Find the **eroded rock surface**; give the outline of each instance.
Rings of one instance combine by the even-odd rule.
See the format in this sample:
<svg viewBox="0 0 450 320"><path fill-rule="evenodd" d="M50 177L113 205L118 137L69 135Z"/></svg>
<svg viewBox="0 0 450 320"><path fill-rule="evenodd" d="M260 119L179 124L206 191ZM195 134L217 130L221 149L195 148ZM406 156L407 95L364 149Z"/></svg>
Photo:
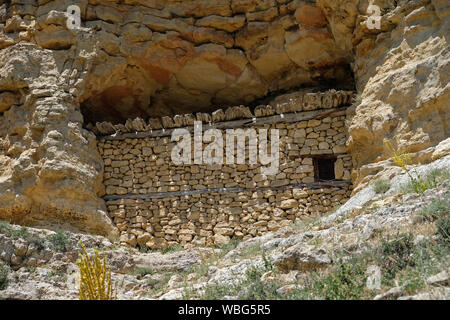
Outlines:
<svg viewBox="0 0 450 320"><path fill-rule="evenodd" d="M124 123L128 119L188 113L193 111L210 110L214 106L248 103L274 92L301 86L314 86L339 81L341 86L352 90L353 82L348 65L350 56L337 46L320 9L311 1L272 1L227 0L215 2L197 0L175 1L13 0L0 3L0 218L18 223L32 225L62 226L95 233L116 234L106 214L104 203L100 198L104 192L102 184L103 166L96 148L95 137L81 125L104 120ZM81 14L80 29L67 28L73 17L68 9L72 5L79 6ZM156 128L161 125L158 119L151 123ZM171 126L164 117L161 123ZM131 126L143 126L133 122Z"/></svg>
<svg viewBox="0 0 450 320"><path fill-rule="evenodd" d="M369 1L356 1L318 0L318 6L323 9L329 22L334 38L342 49L354 51L354 63L353 68L359 98L349 116L349 138L347 143L354 160L353 180L357 191L369 183L386 174L386 169L393 166L393 162L388 160L392 156L382 141L386 138L393 139L398 138L397 148L402 152L411 153L412 161L418 163L426 163L434 160L432 155L436 146L450 135L449 88L450 61L448 28L450 8L448 1L438 0L397 1L379 0L370 2L381 7L380 29L368 29L366 24Z"/></svg>
<svg viewBox="0 0 450 320"><path fill-rule="evenodd" d="M287 0L223 0L217 1L107 0L7 0L0 3L0 218L24 224L60 226L104 234L117 233L107 217L102 196L102 163L95 146L95 137L83 128L83 122L109 121L127 126L124 120L213 110L216 106L250 104L277 92L303 86L325 86L352 90L355 82L360 96L349 115L349 139L347 144L354 161L352 177L358 190L386 173L386 168L393 167L382 139L396 135L399 139L399 150L411 152L414 162L426 162L448 154L448 147L436 145L449 136L448 87L448 27L449 5L446 0L378 0L372 2L381 8L381 29L367 29L367 0L319 0L315 1ZM69 29L66 24L72 18L66 9L77 4L81 13L81 29ZM152 125L161 127L161 121L156 119ZM216 112L215 118L228 117ZM167 119L162 123L172 126Z"/></svg>
<svg viewBox="0 0 450 320"><path fill-rule="evenodd" d="M120 121L130 118L205 110L210 110L212 105L231 105L251 102L270 93L303 85L318 85L328 81L338 81L351 88L353 82L348 66L350 56L336 44L322 12L313 1L281 1L225 0L212 2L199 0L179 1L107 1L81 0L73 1L56 0L52 1L8 1L2 6L0 48L11 46L21 41L29 41L53 52L58 58L61 74L65 70L73 81L74 93L89 118ZM67 22L71 17L66 12L70 5L78 5L81 13L81 29L67 29Z"/></svg>
<svg viewBox="0 0 450 320"><path fill-rule="evenodd" d="M64 74L60 73L57 60L52 52L28 43L24 43L9 47L0 51L0 60L4 62L0 68L0 91L6 90L20 96L19 104L13 105L0 116L0 219L26 225L45 226L56 226L102 234L116 234L115 229L107 215L104 203L99 197L103 194L102 177L103 163L97 150L95 135L81 127L83 119L73 95L69 93L69 85Z"/></svg>

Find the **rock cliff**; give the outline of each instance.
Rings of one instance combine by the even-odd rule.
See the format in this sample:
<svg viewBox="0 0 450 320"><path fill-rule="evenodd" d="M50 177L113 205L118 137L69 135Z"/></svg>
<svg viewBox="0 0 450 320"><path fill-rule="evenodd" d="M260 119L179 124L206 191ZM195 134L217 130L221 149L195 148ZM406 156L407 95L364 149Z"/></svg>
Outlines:
<svg viewBox="0 0 450 320"><path fill-rule="evenodd" d="M414 163L428 162L449 153L450 120L449 95L450 54L449 49L449 22L450 4L446 1L433 0L405 1L382 0L371 2L381 8L380 28L370 29L364 23L369 1L348 1L318 0L318 5L325 13L334 38L340 48L352 53L353 60L352 67L359 96L348 119L349 137L347 144L354 161L353 179L357 190L383 175L391 175L400 168L392 168L393 162L389 161L390 155L382 140L398 138L397 148L402 152L410 153Z"/></svg>
<svg viewBox="0 0 450 320"><path fill-rule="evenodd" d="M449 71L448 31L450 6L446 0L377 0L372 2L381 8L381 25L379 29L367 29L369 1L231 0L210 1L202 0L107 0L2 0L0 4L0 219L31 225L56 225L103 234L117 234L108 217L101 197L104 193L102 160L97 150L95 135L85 128L89 122L104 121L122 123L128 118L171 115L177 113L212 111L217 106L256 104L262 98L299 87L321 86L357 90L359 95L348 116L349 138L346 145L354 161L352 177L357 190L380 176L398 173L398 168L393 168L382 139L397 136L401 151L412 152L413 161L426 162L449 153L448 75ZM68 28L67 22L75 17L67 10L72 4L80 8L80 28Z"/></svg>

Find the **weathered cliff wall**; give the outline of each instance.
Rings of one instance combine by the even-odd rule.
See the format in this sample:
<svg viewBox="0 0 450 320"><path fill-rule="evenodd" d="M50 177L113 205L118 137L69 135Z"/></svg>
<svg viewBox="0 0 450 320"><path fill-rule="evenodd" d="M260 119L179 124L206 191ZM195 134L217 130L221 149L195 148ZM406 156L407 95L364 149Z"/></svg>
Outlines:
<svg viewBox="0 0 450 320"><path fill-rule="evenodd" d="M62 73L64 69L71 74L75 95L89 118L119 122L129 118L208 110L214 105L246 104L270 93L302 85L320 85L332 80L350 88L354 87L348 64L348 55L336 45L323 14L313 1L232 1L228 0L214 1L193 0L111 1L80 0L72 1L12 0L3 5L3 33L0 37L0 48L12 45L22 40L29 41L58 55ZM77 5L81 12L81 29L68 31L66 10L71 5Z"/></svg>
<svg viewBox="0 0 450 320"><path fill-rule="evenodd" d="M0 87L3 95L11 96L16 104L5 110L0 117L0 219L22 224L42 226L52 225L104 234L114 234L114 228L106 214L104 202L99 198L104 192L101 177L103 165L102 160L97 150L95 136L82 128L82 116L72 96L67 92L68 86L63 76L59 73L55 59L51 52L30 44L19 44L0 51Z"/></svg>
<svg viewBox="0 0 450 320"><path fill-rule="evenodd" d="M353 52L354 60L353 67L359 99L359 103L350 114L348 147L354 161L355 169L353 179L358 190L381 176L389 176L400 170L389 160L390 155L383 143L384 138L393 139L398 138L398 149L403 152L410 153L414 163L425 163L450 153L450 115L449 76L450 72L449 29L450 3L444 0L422 0L406 1L376 0L371 2L381 8L380 29L368 29L366 25L360 23L368 19L365 15L369 1L356 1L317 0L318 5L325 13L334 37L341 48Z"/></svg>
<svg viewBox="0 0 450 320"><path fill-rule="evenodd" d="M106 216L106 207L100 197L105 192L102 184L103 166L92 134L82 128L83 123L108 120L118 123L130 118L209 110L214 105L230 105L251 102L272 92L304 85L316 85L340 80L344 87L352 88L353 81L349 71L347 58L336 45L320 10L312 3L293 1L162 1L12 0L0 2L0 119L1 125L0 218L24 224L65 225L92 232L113 233L115 229ZM69 5L78 5L81 12L81 29L67 29Z"/></svg>
<svg viewBox="0 0 450 320"><path fill-rule="evenodd" d="M412 153L414 161L426 162L449 153L448 70L448 29L449 3L444 0L373 0L381 9L381 28L374 30L361 23L368 19L366 0L321 0L313 1L263 0L179 1L141 0L107 1L85 0L0 0L0 217L20 223L70 226L82 230L101 233L115 233L115 228L106 215L106 207L100 197L104 194L102 161L96 149L94 136L84 128L89 122L110 121L123 124L126 119L209 111L219 106L257 103L259 99L281 91L303 86L321 86L352 89L355 84L360 98L348 115L349 136L347 145L353 160L352 178L358 189L381 176L396 172L383 145L383 138L399 136L399 149ZM67 7L77 4L81 11L81 29L67 29Z"/></svg>

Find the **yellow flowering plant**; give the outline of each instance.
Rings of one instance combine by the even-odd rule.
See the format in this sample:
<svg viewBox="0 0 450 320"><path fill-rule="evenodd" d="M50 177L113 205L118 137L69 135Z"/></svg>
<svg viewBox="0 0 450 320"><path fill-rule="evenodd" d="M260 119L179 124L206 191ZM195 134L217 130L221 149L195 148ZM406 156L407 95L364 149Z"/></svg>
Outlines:
<svg viewBox="0 0 450 320"><path fill-rule="evenodd" d="M86 248L82 242L81 245L82 251L79 255L77 262L80 272L79 295L79 300L116 300L116 290L113 286L111 279L111 272L106 263L106 258L100 259L98 252L98 250L94 250L94 256L92 257L88 255Z"/></svg>
<svg viewBox="0 0 450 320"><path fill-rule="evenodd" d="M385 140L384 142L385 146L391 154L393 161L405 171L409 177L411 181L413 188L416 193L422 194L428 188L428 184L422 181L419 174L415 173L416 177L413 176L408 169L407 166L412 164L411 158L408 154L400 152L393 144L390 140ZM400 141L396 137L396 145L398 146Z"/></svg>

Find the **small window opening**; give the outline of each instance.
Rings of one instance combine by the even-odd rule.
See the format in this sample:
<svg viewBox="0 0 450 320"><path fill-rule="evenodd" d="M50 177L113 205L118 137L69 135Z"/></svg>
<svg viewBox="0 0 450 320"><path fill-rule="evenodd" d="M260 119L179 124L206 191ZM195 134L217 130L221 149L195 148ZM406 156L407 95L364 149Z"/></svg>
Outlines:
<svg viewBox="0 0 450 320"><path fill-rule="evenodd" d="M331 180L335 180L335 174L334 167L336 159L334 158L316 158L314 159L315 179L316 181Z"/></svg>

